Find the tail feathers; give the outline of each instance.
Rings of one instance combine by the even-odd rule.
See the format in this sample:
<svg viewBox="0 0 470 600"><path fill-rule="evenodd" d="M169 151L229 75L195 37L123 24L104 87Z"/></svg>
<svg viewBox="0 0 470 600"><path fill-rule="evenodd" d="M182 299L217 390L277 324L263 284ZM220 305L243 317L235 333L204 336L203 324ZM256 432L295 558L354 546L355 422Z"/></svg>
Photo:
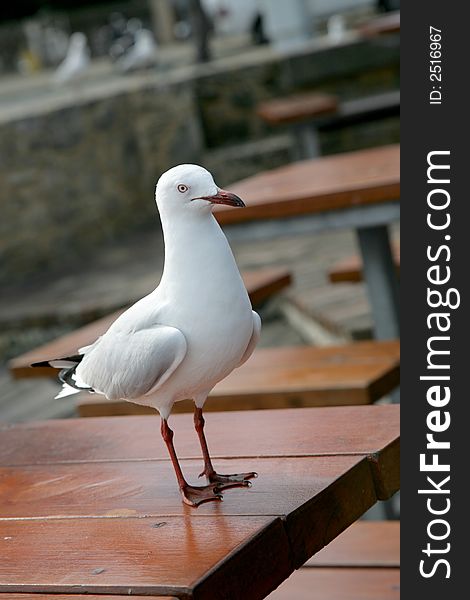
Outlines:
<svg viewBox="0 0 470 600"><path fill-rule="evenodd" d="M59 380L63 383L62 389L59 393L55 398L58 399L74 394L81 392L86 391L93 393L94 392L93 388L88 386L81 381L77 381L77 376L74 369L79 365L75 364L70 367L62 369L59 373Z"/></svg>
<svg viewBox="0 0 470 600"><path fill-rule="evenodd" d="M79 349L80 354L68 357L43 361L31 364L32 367L40 367L49 366L60 369L58 376L59 381L63 384L61 391L55 396L55 399L63 398L83 391L94 392L93 388L89 386L77 378L76 370L84 356Z"/></svg>
<svg viewBox="0 0 470 600"><path fill-rule="evenodd" d="M80 392L80 390L72 387L70 386L66 383L64 383L61 390L55 397L55 399L58 399L66 397Z"/></svg>
<svg viewBox="0 0 470 600"><path fill-rule="evenodd" d="M92 387L86 384L80 380L80 381L77 380L77 376L75 372L78 365L79 364L75 364L71 367L62 369L59 373L58 377L61 382L79 391L94 391Z"/></svg>

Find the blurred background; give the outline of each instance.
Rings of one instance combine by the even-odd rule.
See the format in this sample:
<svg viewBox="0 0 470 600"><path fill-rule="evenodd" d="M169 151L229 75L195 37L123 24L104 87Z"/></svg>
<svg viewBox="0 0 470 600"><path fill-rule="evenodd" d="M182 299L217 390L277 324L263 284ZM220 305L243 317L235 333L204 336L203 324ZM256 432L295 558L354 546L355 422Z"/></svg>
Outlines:
<svg viewBox="0 0 470 600"><path fill-rule="evenodd" d="M296 159L295 139L287 126L271 126L257 114L257 106L268 100L311 91L333 94L345 103L399 90L399 35L397 27L371 33L370 25L383 14L399 10L399 2L366 0L140 0L96 2L79 0L33 0L0 3L0 420L11 421L76 416L74 399L52 400L59 385L51 379L12 379L7 369L7 360L135 301L157 285L163 262L162 235L153 199L156 180L167 168L186 161L206 166L221 188L264 170L284 165ZM284 265L292 275L292 285L263 305L263 346L343 343L372 336L370 311L362 283L330 283L327 270L337 261L357 252L354 231L342 230L268 240L233 242L234 253L242 270ZM399 102L390 109L352 119L333 119L318 129L322 155L393 143L399 140Z"/></svg>

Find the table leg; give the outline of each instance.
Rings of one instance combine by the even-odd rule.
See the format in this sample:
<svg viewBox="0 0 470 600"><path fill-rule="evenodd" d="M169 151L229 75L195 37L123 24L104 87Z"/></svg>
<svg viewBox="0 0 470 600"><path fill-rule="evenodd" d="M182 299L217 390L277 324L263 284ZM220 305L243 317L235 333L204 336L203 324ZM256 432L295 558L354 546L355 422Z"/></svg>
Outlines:
<svg viewBox="0 0 470 600"><path fill-rule="evenodd" d="M361 228L357 230L362 257L365 280L373 317L375 337L379 339L396 339L400 337L398 282L390 244L387 226L383 225L365 228ZM400 403L400 392L398 388L390 394L393 403Z"/></svg>
<svg viewBox="0 0 470 600"><path fill-rule="evenodd" d="M357 229L363 263L364 275L374 323L375 337L379 339L392 339L399 338L400 333L399 318L399 304L398 283L389 238L387 226L374 226L376 227L361 228Z"/></svg>
<svg viewBox="0 0 470 600"><path fill-rule="evenodd" d="M314 125L310 124L303 124L295 127L295 134L297 145L300 151L300 159L315 158L320 156L321 152L318 132Z"/></svg>

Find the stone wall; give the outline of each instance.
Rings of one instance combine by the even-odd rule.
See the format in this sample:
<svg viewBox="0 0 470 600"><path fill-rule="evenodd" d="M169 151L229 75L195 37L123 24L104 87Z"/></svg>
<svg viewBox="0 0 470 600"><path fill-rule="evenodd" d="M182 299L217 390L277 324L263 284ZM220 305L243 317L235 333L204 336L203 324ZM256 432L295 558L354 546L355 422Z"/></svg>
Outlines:
<svg viewBox="0 0 470 600"><path fill-rule="evenodd" d="M288 55L281 55L268 48L201 66L181 69L170 73L150 73L103 83L99 92L89 91L63 101L42 99L40 108L11 109L8 114L0 107L0 284L16 283L55 269L72 268L77 260L85 261L101 246L128 232L145 227L156 219L153 198L155 182L159 174L171 166L183 162L196 162L214 166L222 184L285 161L289 151L284 142L269 144L269 138L284 133L265 126L253 111L259 101L299 90L318 89L337 93L346 98L397 87L399 74L399 41L394 36L378 41L352 41L344 45L323 48L316 45ZM360 146L395 141L398 135L398 119L388 121L387 127L369 126L355 134L334 132L323 141L329 152ZM253 153L241 151L224 152L230 145L252 143Z"/></svg>
<svg viewBox="0 0 470 600"><path fill-rule="evenodd" d="M126 231L145 226L151 218L155 222L156 214L153 198L157 174L180 162L194 162L200 156L201 140L191 89L186 85L175 85L170 88L150 87L130 93L117 95L6 123L0 126L0 198L1 208L0 231L0 283L17 281L64 265L73 266L75 260L90 254L90 250Z"/></svg>

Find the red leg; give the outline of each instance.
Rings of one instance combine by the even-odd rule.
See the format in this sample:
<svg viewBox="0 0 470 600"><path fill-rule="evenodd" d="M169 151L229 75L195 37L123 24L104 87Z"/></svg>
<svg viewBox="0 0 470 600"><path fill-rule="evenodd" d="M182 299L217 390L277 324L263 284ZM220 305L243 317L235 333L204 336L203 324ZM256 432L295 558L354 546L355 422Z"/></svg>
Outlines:
<svg viewBox="0 0 470 600"><path fill-rule="evenodd" d="M167 446L168 450L175 472L182 497L184 503L189 505L195 507L204 502L215 500L221 500L220 488L217 483L213 482L206 486L192 486L187 483L182 472L173 444L173 432L168 425L166 419L161 418L161 434Z"/></svg>
<svg viewBox="0 0 470 600"><path fill-rule="evenodd" d="M204 432L204 426L205 422L201 408L195 407L194 418L195 428L199 438L204 460L204 470L200 475L201 478L204 474L211 483L219 484L219 489L226 489L232 487L248 487L252 485L249 479L256 478L258 473L253 472L225 475L219 474L214 470L208 448Z"/></svg>

